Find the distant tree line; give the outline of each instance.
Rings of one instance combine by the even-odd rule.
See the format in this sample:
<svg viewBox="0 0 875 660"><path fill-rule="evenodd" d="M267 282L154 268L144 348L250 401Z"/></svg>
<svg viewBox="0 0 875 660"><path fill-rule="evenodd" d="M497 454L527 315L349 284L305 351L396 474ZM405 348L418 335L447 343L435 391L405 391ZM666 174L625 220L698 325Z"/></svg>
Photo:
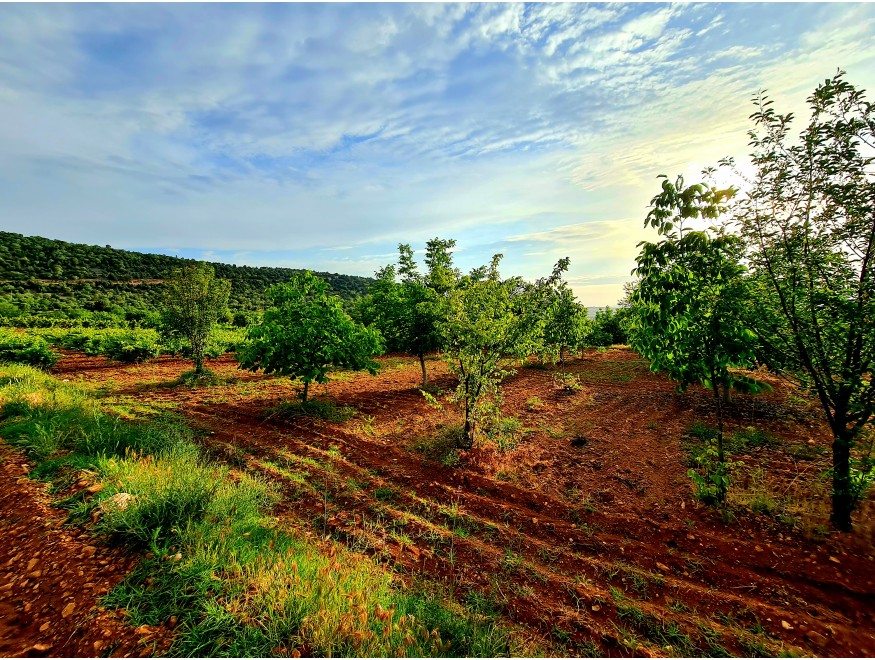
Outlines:
<svg viewBox="0 0 875 660"><path fill-rule="evenodd" d="M150 317L156 319L161 309L164 282L175 269L194 264L196 260L93 246L0 231L0 317L32 316L67 319L121 320L137 322ZM268 302L264 292L272 285L287 281L300 270L286 268L238 266L232 264L210 263L217 278L230 280L231 288L228 304L231 313L251 313L263 309ZM373 279L365 277L318 272L314 273L327 283L331 291L347 303L367 293Z"/></svg>

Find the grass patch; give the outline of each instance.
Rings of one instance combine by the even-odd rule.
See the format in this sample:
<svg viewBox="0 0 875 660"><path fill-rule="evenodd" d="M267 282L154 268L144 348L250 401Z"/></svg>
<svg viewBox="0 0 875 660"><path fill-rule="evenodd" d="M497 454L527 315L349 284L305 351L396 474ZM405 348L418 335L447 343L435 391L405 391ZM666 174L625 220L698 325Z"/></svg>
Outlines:
<svg viewBox="0 0 875 660"><path fill-rule="evenodd" d="M171 383L175 386L200 387L206 387L224 384L225 380L214 372L208 369L204 369L200 374L195 370L190 370L185 372Z"/></svg>
<svg viewBox="0 0 875 660"><path fill-rule="evenodd" d="M435 432L427 435L416 436L410 440L407 446L410 450L420 454L427 459L441 464L447 467L455 467L460 459L460 453L458 447L464 433L462 425L454 425L440 426Z"/></svg>
<svg viewBox="0 0 875 660"><path fill-rule="evenodd" d="M344 422L353 418L359 412L352 406L339 406L334 401L311 399L305 403L298 401L290 401L284 402L269 410L268 418L278 417L284 419L306 416L319 418L332 422Z"/></svg>

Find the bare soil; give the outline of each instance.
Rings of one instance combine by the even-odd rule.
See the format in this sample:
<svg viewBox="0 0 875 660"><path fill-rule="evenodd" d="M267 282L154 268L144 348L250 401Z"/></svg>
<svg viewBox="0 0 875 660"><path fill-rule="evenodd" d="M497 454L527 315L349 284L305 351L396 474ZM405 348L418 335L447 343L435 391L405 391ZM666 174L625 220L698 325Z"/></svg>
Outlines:
<svg viewBox="0 0 875 660"><path fill-rule="evenodd" d="M483 436L475 448L439 462L421 452L442 427L459 423L459 412L446 402L443 412L430 407L418 389L420 369L416 359L389 355L379 376L340 372L330 384L311 389L312 395L359 411L344 423L282 413L277 406L296 397L293 382L241 372L229 355L207 365L230 382L212 387L170 386L192 363L166 357L141 365L125 365L67 352L54 373L101 389L110 404L126 415L148 408L176 410L204 434L201 442L216 456L278 482L286 496L274 512L288 524L315 535L324 533L391 566L403 582L434 580L460 599L487 598L513 623L578 655L584 650L610 656L671 656L680 651L656 638L641 621L675 622L702 653L744 655L787 652L819 656L875 656L875 556L871 500L862 506L851 534L828 532L829 433L811 399L773 378L774 391L756 398L740 396L729 406L728 432L753 427L777 439L777 446L747 448L733 457L742 462L725 514L693 498L686 432L695 421L713 423L710 395L699 387L682 394L630 350L616 349L572 359L560 368L523 367L505 383L502 412L522 425L506 447ZM115 585L130 564L110 558L99 578L70 532L15 521L32 508L7 497L2 505L7 544L0 556L15 594L27 592L47 600L30 608L38 620L22 612L23 596L0 592L2 611L17 612L18 618L0 618L4 640L14 634L16 647L0 647L3 654L19 654L43 641L38 632L42 621L51 621L51 655L85 655L97 637L65 642L62 591L44 595L24 570L38 547L48 552L44 534L58 534L73 547L59 569L79 612L94 607L84 594ZM447 393L455 385L444 364L435 357L427 362L433 385ZM553 381L558 369L578 374L584 387L577 394L564 393ZM43 496L26 481L18 485L24 503ZM137 649L118 632L119 649ZM0 465L5 476L13 462Z"/></svg>

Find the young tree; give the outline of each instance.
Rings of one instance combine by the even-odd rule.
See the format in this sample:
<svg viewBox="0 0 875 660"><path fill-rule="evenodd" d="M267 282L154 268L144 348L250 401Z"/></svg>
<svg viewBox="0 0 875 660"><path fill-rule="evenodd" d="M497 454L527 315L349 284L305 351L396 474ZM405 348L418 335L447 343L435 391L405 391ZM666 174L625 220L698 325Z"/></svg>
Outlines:
<svg viewBox="0 0 875 660"><path fill-rule="evenodd" d="M577 349L588 341L592 328L592 324L588 317L586 308L576 301L574 294L563 280L550 294L548 304L543 321L543 336L544 352L552 362L558 357L559 364L564 363L564 352L566 348Z"/></svg>
<svg viewBox="0 0 875 660"><path fill-rule="evenodd" d="M875 276L875 159L875 112L862 91L845 81L842 71L818 86L808 100L812 117L795 144L790 136L791 114L779 115L763 93L755 98L754 129L749 132L755 174L736 210L757 288L757 304L753 311L765 363L775 370L791 376L817 394L832 432L832 525L841 530L851 530L851 514L872 480L871 466L854 466L851 451L875 411Z"/></svg>
<svg viewBox="0 0 875 660"><path fill-rule="evenodd" d="M720 388L743 387L749 391L756 388L756 381L731 372L730 368L753 366L756 335L743 324L744 307L748 304L743 277L745 270L741 264L742 246L739 238L721 233L714 236L704 231L693 231L683 226L685 219L698 217L715 218L724 209L723 202L733 191L718 191L701 183L684 189L680 176L675 186L664 180L663 192L652 200L652 209L645 224L654 225L665 238L658 243L642 242L635 273L640 279L632 297L631 346L651 362L652 370L665 370L681 390L693 383L701 383L713 391L717 420L716 471L709 475L709 489L717 501L723 501L728 483L723 442L723 411Z"/></svg>
<svg viewBox="0 0 875 660"><path fill-rule="evenodd" d="M181 338L189 343L195 366L195 372L199 375L203 373L204 356L209 337L218 319L226 314L231 285L230 280L216 279L213 267L203 262L199 262L174 270L170 279L165 282L161 320L162 333L169 338Z"/></svg>
<svg viewBox="0 0 875 660"><path fill-rule="evenodd" d="M354 322L344 311L341 299L328 293L326 282L309 271L294 274L289 283L274 285L265 292L272 306L264 312L263 322L248 327L248 341L239 354L241 368L299 378L303 381L302 403L307 404L309 384L314 381L320 383L328 382L327 371L333 366L376 373L378 365L372 358L383 350L383 343L379 332Z"/></svg>
<svg viewBox="0 0 875 660"><path fill-rule="evenodd" d="M512 366L524 359L538 347L540 339L536 330L538 319L546 306L547 292L568 266L568 259L563 259L557 265L552 276L533 285L525 283L521 278L501 279L498 268L502 255L495 255L489 266L476 269L453 289L448 291L448 315L441 325L445 341L444 356L451 370L460 380L453 398L464 408L464 434L460 441L460 448L470 449L474 443L478 422L484 411L484 402L497 396L502 379L513 373Z"/></svg>
<svg viewBox="0 0 875 660"><path fill-rule="evenodd" d="M425 364L425 355L441 347L440 321L446 314L445 295L454 285L456 277L449 251L456 242L434 239L428 243L426 257L429 272L423 275L419 271L410 246L406 244L399 244L399 261L397 269L394 265L388 265L376 273L377 281L372 287L363 310L370 323L380 329L390 348L417 355L422 371L423 387L428 385L428 375ZM399 274L401 278L400 283L395 280Z"/></svg>

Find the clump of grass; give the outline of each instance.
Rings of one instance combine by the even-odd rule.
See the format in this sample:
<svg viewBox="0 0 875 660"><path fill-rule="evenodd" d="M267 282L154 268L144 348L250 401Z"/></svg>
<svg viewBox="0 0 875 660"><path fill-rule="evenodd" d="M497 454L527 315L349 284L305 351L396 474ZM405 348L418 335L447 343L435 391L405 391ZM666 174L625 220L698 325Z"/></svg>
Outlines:
<svg viewBox="0 0 875 660"><path fill-rule="evenodd" d="M353 418L359 412L352 406L340 406L332 401L316 399L311 399L306 402L294 401L283 402L269 411L269 417L291 418L301 416L308 416L320 418L332 422L344 422Z"/></svg>
<svg viewBox="0 0 875 660"><path fill-rule="evenodd" d="M737 453L745 450L749 448L772 447L779 445L778 440L769 434L751 426L732 433L727 436L725 443L725 447L727 451Z"/></svg>
<svg viewBox="0 0 875 660"><path fill-rule="evenodd" d="M544 403L538 396L533 396L526 400L525 404L529 411L535 412L543 407Z"/></svg>
<svg viewBox="0 0 875 660"><path fill-rule="evenodd" d="M483 432L488 439L495 441L500 452L505 452L510 451L516 447L519 441L520 436L525 430L519 419L515 417L504 417L499 415L483 427Z"/></svg>
<svg viewBox="0 0 875 660"><path fill-rule="evenodd" d="M568 372L558 372L554 374L554 383L555 387L565 394L574 394L581 391L583 386L578 375Z"/></svg>
<svg viewBox="0 0 875 660"><path fill-rule="evenodd" d="M420 454L426 459L437 462L447 467L455 467L460 459L459 444L464 432L462 426L457 424L441 426L433 433L413 437L407 445L410 450Z"/></svg>
<svg viewBox="0 0 875 660"><path fill-rule="evenodd" d="M208 386L215 386L223 383L223 379L210 369L205 369L199 373L195 370L190 370L183 373L172 384L191 387Z"/></svg>

